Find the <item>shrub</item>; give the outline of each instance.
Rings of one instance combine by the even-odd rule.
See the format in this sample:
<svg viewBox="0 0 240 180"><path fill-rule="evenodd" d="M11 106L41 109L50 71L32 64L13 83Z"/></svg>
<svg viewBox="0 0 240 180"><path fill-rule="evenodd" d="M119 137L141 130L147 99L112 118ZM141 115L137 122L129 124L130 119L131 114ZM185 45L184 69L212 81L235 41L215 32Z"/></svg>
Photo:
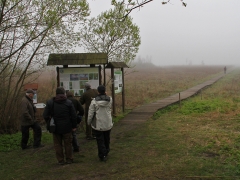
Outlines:
<svg viewBox="0 0 240 180"><path fill-rule="evenodd" d="M222 113L226 112L228 110L225 108L229 106L229 103L225 101L218 99L212 99L214 100L210 100L194 101L189 101L183 102L184 105L178 111L178 113L180 113L184 115L195 114L211 112L212 111L217 110Z"/></svg>

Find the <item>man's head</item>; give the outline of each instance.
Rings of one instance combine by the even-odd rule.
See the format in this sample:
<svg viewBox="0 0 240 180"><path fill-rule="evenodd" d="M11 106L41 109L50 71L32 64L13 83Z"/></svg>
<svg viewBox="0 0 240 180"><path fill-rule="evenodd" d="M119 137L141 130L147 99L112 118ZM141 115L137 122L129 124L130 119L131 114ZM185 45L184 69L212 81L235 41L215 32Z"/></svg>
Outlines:
<svg viewBox="0 0 240 180"><path fill-rule="evenodd" d="M65 89L62 87L57 87L56 91L56 95L59 94L65 94Z"/></svg>
<svg viewBox="0 0 240 180"><path fill-rule="evenodd" d="M33 97L35 93L32 89L28 89L26 92L26 96L30 97L29 98L33 99Z"/></svg>
<svg viewBox="0 0 240 180"><path fill-rule="evenodd" d="M73 97L74 96L72 92L70 91L69 90L66 94L67 97Z"/></svg>
<svg viewBox="0 0 240 180"><path fill-rule="evenodd" d="M101 94L103 95L106 94L106 90L105 86L101 85L99 85L97 89L100 95Z"/></svg>
<svg viewBox="0 0 240 180"><path fill-rule="evenodd" d="M91 85L87 82L85 84L85 89L91 89Z"/></svg>

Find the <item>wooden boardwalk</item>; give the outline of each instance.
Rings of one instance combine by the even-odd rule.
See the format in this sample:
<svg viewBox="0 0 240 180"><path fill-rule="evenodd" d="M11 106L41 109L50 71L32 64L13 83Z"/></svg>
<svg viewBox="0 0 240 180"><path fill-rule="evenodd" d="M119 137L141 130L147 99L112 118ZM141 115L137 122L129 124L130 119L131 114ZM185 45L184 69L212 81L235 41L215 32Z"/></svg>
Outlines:
<svg viewBox="0 0 240 180"><path fill-rule="evenodd" d="M196 94L203 89L211 85L217 81L225 75L223 74L222 74L207 81L203 83L193 87L181 92L168 97L149 104L143 105L133 110L117 123L113 129L113 136L117 136L124 133L124 131L127 131L132 129L138 124L148 120L151 116L152 117L155 112L163 108L175 103L179 102L179 96L181 101L188 98Z"/></svg>

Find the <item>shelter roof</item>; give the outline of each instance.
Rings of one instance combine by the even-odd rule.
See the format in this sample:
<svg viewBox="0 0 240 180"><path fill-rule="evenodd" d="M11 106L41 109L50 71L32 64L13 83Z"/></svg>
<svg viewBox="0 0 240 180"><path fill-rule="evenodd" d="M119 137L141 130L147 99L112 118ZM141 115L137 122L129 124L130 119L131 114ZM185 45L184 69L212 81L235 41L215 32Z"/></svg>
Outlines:
<svg viewBox="0 0 240 180"><path fill-rule="evenodd" d="M105 68L130 68L123 62L109 62Z"/></svg>
<svg viewBox="0 0 240 180"><path fill-rule="evenodd" d="M69 53L67 54L50 54L48 60L47 65L82 65L99 64L107 64L108 62L107 53Z"/></svg>

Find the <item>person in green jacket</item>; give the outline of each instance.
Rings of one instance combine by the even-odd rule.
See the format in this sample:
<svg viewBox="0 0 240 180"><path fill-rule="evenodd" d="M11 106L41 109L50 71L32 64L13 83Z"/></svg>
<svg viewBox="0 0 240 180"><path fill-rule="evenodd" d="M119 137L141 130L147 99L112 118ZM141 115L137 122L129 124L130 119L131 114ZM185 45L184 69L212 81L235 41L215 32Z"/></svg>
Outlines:
<svg viewBox="0 0 240 180"><path fill-rule="evenodd" d="M83 105L85 105L85 116L86 132L86 139L90 140L95 138L95 136L92 131L92 127L91 126L87 124L88 115L89 107L93 98L94 98L98 95L98 91L95 89L91 89L91 85L89 83L85 83L85 90L86 90L82 95L80 98L80 103Z"/></svg>
<svg viewBox="0 0 240 180"><path fill-rule="evenodd" d="M82 106L78 100L74 98L74 96L72 92L68 91L67 94L67 98L72 101L73 104L77 114L77 116L81 116L81 118L84 114L84 110ZM73 151L75 152L79 152L79 145L78 143L76 131L72 131L72 135L73 137L72 141ZM81 123L80 122L79 123L77 119L77 124Z"/></svg>
<svg viewBox="0 0 240 180"><path fill-rule="evenodd" d="M32 128L34 132L34 139L33 148L37 148L45 146L41 144L42 129L38 123L35 118L36 108L33 103L33 97L35 93L32 89L28 89L26 92L25 96L22 98L21 103L21 128L22 136L21 143L21 147L23 150L26 149L30 148L31 146L28 145L29 135L29 129Z"/></svg>

